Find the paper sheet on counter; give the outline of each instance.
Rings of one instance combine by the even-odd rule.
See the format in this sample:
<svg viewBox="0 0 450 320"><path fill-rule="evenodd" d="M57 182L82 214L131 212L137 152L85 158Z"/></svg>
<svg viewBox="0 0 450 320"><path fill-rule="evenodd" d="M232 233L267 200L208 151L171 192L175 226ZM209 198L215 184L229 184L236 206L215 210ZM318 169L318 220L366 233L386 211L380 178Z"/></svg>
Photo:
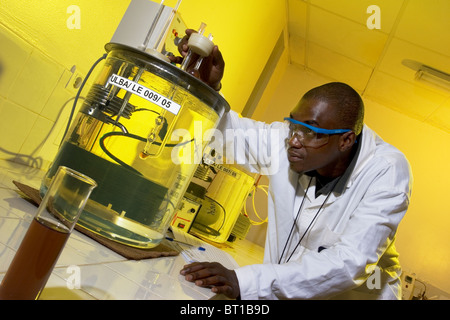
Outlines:
<svg viewBox="0 0 450 320"><path fill-rule="evenodd" d="M183 257L187 263L207 261L208 262L219 262L224 266L229 269L234 269L240 267L231 255L210 244L209 244L194 236L183 231L181 231L176 228L172 228L173 237L177 244L181 250L180 253ZM199 249L201 246L204 250Z"/></svg>

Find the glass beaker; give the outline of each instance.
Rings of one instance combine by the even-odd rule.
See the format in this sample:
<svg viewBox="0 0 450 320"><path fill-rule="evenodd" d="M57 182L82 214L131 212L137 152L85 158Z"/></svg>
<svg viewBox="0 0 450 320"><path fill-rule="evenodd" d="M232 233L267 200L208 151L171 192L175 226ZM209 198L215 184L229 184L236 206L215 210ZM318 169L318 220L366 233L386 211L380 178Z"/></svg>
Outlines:
<svg viewBox="0 0 450 320"><path fill-rule="evenodd" d="M216 92L201 81L172 65L138 50L118 44L107 44L108 55L105 62L87 96L41 186L41 194L45 192L57 166L66 165L86 173L97 181L98 187L92 194L79 220L79 225L93 232L120 243L141 248L152 248L159 244L163 238L178 205L201 159L202 151L208 141L204 134L217 125L219 119L229 108L228 103Z"/></svg>
<svg viewBox="0 0 450 320"><path fill-rule="evenodd" d="M92 191L96 186L96 182L88 177L67 167L59 167L57 172L42 201L35 216L30 225L6 273L0 286L0 300L32 300L38 298L48 279Z"/></svg>

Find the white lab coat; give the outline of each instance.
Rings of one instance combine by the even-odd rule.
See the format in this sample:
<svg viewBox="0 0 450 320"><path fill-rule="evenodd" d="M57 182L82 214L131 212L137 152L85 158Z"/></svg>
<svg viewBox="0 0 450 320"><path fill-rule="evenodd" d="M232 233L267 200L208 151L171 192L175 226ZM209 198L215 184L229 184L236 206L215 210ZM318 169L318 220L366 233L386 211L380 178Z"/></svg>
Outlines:
<svg viewBox="0 0 450 320"><path fill-rule="evenodd" d="M412 177L409 163L400 151L385 142L366 126L364 126L361 150L354 169L342 194L331 193L312 226L288 263L277 264L304 195L305 203L288 250L290 254L325 199L326 195L315 198L315 177L306 195L305 191L311 178L305 175L300 176L289 168L286 149L287 126L281 122L267 124L240 117L231 110L221 121L219 128L224 133L226 129L241 128L240 133L227 134L225 154L234 147L234 159L252 171L269 174L268 220L264 264L246 266L236 269L242 299L398 299L402 296L399 278L401 271L394 241L397 228L407 209L409 203ZM258 142L241 143L246 137L255 136L251 132L257 132ZM319 247L327 248L319 252Z"/></svg>

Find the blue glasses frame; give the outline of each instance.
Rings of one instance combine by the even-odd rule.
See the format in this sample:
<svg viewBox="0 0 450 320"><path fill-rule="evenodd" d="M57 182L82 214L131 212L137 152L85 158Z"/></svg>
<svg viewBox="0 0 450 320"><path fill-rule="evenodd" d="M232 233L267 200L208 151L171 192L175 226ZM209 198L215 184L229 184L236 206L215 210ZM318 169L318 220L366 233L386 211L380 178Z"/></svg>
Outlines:
<svg viewBox="0 0 450 320"><path fill-rule="evenodd" d="M290 122L295 124L299 124L304 126L308 128L317 133L324 134L332 135L335 134L339 134L351 131L350 129L325 129L312 126L307 124L288 117L285 117L284 120L286 120Z"/></svg>

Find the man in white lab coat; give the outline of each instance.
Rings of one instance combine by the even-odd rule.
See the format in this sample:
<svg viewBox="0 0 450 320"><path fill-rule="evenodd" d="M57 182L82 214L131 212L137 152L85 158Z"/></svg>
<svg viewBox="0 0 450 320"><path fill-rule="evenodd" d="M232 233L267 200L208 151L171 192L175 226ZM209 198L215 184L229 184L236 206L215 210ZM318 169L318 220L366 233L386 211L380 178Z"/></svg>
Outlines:
<svg viewBox="0 0 450 320"><path fill-rule="evenodd" d="M197 263L186 266L180 271L187 281L191 281L200 286L211 287L213 292L224 294L231 298L258 299L400 299L401 291L399 278L401 270L394 244L397 228L409 205L412 178L408 162L400 151L380 139L373 131L363 124L364 105L358 93L345 83L330 83L313 89L306 93L285 121L267 124L240 117L232 111L221 120L220 127L224 133L231 132L225 140L227 148L232 148L236 159L248 159L246 165L251 171L269 173L268 225L263 264L246 266L231 271L216 263ZM219 51L215 47L211 58L213 69L206 81L215 88L224 64ZM238 129L242 132L253 130L258 132L258 143L236 143L240 139L247 139L248 135L240 136L229 129Z"/></svg>

